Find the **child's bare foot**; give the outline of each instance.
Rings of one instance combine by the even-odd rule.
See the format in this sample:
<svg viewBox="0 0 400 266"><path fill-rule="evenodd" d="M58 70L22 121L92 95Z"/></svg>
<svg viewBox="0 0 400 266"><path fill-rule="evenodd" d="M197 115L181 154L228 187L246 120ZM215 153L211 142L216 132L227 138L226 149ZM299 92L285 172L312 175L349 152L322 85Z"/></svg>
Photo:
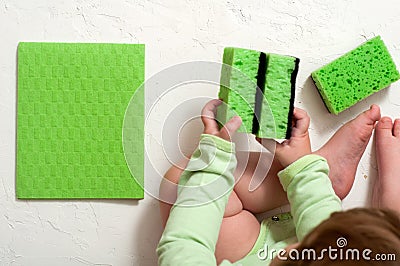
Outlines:
<svg viewBox="0 0 400 266"><path fill-rule="evenodd" d="M375 133L376 141L376 153L378 169L378 179L375 185L373 197L373 203L374 207L387 208L400 212L400 155L400 119L396 119L393 124L389 117L383 117L377 124Z"/></svg>
<svg viewBox="0 0 400 266"><path fill-rule="evenodd" d="M342 199L346 197L350 191L353 184L357 167L372 134L375 124L380 118L380 108L376 105L372 105L370 109L357 116L356 118L350 121L340 128L323 147L314 153L322 156L327 159L330 169L330 177L334 189L338 197Z"/></svg>

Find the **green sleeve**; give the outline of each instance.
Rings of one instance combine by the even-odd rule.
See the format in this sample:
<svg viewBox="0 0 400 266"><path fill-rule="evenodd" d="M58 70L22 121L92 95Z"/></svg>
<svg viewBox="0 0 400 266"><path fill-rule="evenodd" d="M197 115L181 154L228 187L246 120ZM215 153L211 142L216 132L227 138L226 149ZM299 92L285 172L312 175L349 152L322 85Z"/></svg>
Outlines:
<svg viewBox="0 0 400 266"><path fill-rule="evenodd" d="M169 218L157 248L158 260L159 265L216 265L216 261L214 253L220 227L227 202L235 182L233 174L236 166L236 159L234 151L234 144L219 138L211 135L203 134L201 137L199 146L192 156L185 170L181 176L179 183L177 200L171 210ZM230 264L224 261L224 265Z"/></svg>
<svg viewBox="0 0 400 266"><path fill-rule="evenodd" d="M332 213L341 210L341 202L334 192L331 182L328 176L329 170L328 164L324 158L317 155L308 155L301 158L278 173L282 186L287 193L291 208L291 212L295 222L297 238L300 241L311 231L323 221L329 218Z"/></svg>

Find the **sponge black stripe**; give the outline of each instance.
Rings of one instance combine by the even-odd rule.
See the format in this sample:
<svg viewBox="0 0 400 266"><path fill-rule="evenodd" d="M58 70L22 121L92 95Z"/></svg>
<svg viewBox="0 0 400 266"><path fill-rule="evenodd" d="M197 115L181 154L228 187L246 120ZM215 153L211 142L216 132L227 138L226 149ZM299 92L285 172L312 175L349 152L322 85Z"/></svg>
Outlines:
<svg viewBox="0 0 400 266"><path fill-rule="evenodd" d="M265 86L266 75L267 57L265 53L261 52L260 55L259 59L259 63L257 75L257 85L255 99L255 103L253 120L252 133L257 135L259 130L260 126L259 122L261 117L261 110L264 96Z"/></svg>
<svg viewBox="0 0 400 266"><path fill-rule="evenodd" d="M295 94L296 86L296 78L298 73L300 60L301 59L297 58L295 60L295 67L291 75L291 94L289 110L288 115L288 122L287 126L286 139L289 139L291 136L292 127L292 123L294 107Z"/></svg>

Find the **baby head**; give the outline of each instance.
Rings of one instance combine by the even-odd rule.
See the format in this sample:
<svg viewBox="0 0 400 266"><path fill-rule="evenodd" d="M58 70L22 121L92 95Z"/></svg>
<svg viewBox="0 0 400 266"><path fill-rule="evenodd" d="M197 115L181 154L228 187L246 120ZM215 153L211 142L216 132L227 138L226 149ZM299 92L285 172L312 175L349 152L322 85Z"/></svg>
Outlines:
<svg viewBox="0 0 400 266"><path fill-rule="evenodd" d="M334 213L330 218L323 222L305 237L303 241L295 245L287 247L285 256L286 260L276 257L271 265L380 265L399 265L400 259L400 219L398 214L388 210L358 208L347 211Z"/></svg>

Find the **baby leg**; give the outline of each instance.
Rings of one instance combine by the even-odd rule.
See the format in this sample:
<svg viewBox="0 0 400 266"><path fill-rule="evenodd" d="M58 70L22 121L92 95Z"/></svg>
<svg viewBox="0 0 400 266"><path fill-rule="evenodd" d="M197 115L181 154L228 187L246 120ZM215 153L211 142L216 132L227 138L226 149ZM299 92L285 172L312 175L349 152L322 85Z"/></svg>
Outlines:
<svg viewBox="0 0 400 266"><path fill-rule="evenodd" d="M372 105L370 109L362 113L352 120L343 125L328 141L323 147L314 152L326 158L330 167L330 172L329 176L336 194L342 199L348 195L353 184L358 165L372 134L375 124L380 118L380 111L378 106ZM260 153L251 153L243 175L235 187L235 191L241 200L245 209L249 210L254 213L261 213L283 205L287 203L286 195L283 191L276 174L283 168L275 158L268 173L261 185L255 190L251 192L247 189L253 176L258 179L259 177L255 170L258 161L263 162L259 159ZM238 157L238 166L240 161Z"/></svg>
<svg viewBox="0 0 400 266"><path fill-rule="evenodd" d="M269 160L262 153L254 152L237 152L238 166L236 172L237 175L241 175L239 180L235 185L234 190L242 202L243 208L255 214L265 212L287 204L288 202L286 194L283 190L278 178L277 173L284 168L279 163L275 158L272 163L265 160ZM260 185L255 190L251 191L248 189L252 180L262 181ZM271 163L271 168L267 168Z"/></svg>
<svg viewBox="0 0 400 266"><path fill-rule="evenodd" d="M215 254L218 264L224 259L228 259L232 262L239 260L249 253L258 238L260 227L259 223L253 214L243 209L242 202L234 191L232 191L227 204L220 230L216 247ZM188 161L187 160L180 162L178 166L172 166L165 175L165 178L162 182L160 188L160 198L169 202L160 201L160 209L162 221L164 226L166 224L172 204L169 204L175 201L177 196L176 185L179 181L180 176Z"/></svg>
<svg viewBox="0 0 400 266"><path fill-rule="evenodd" d="M376 123L380 118L380 108L376 105L372 105L370 109L365 111L352 120L343 125L331 138L325 145L314 153L318 154L327 159L330 170L329 176L336 194L341 199L345 198L350 191L354 182L355 176L359 162L366 148L371 136Z"/></svg>
<svg viewBox="0 0 400 266"><path fill-rule="evenodd" d="M373 207L386 208L394 210L400 213L400 176L399 178L400 168L400 120L396 119L393 124L391 119L387 117L383 117L377 124L375 133L376 141L376 153L378 169L378 178L375 185L373 193Z"/></svg>

